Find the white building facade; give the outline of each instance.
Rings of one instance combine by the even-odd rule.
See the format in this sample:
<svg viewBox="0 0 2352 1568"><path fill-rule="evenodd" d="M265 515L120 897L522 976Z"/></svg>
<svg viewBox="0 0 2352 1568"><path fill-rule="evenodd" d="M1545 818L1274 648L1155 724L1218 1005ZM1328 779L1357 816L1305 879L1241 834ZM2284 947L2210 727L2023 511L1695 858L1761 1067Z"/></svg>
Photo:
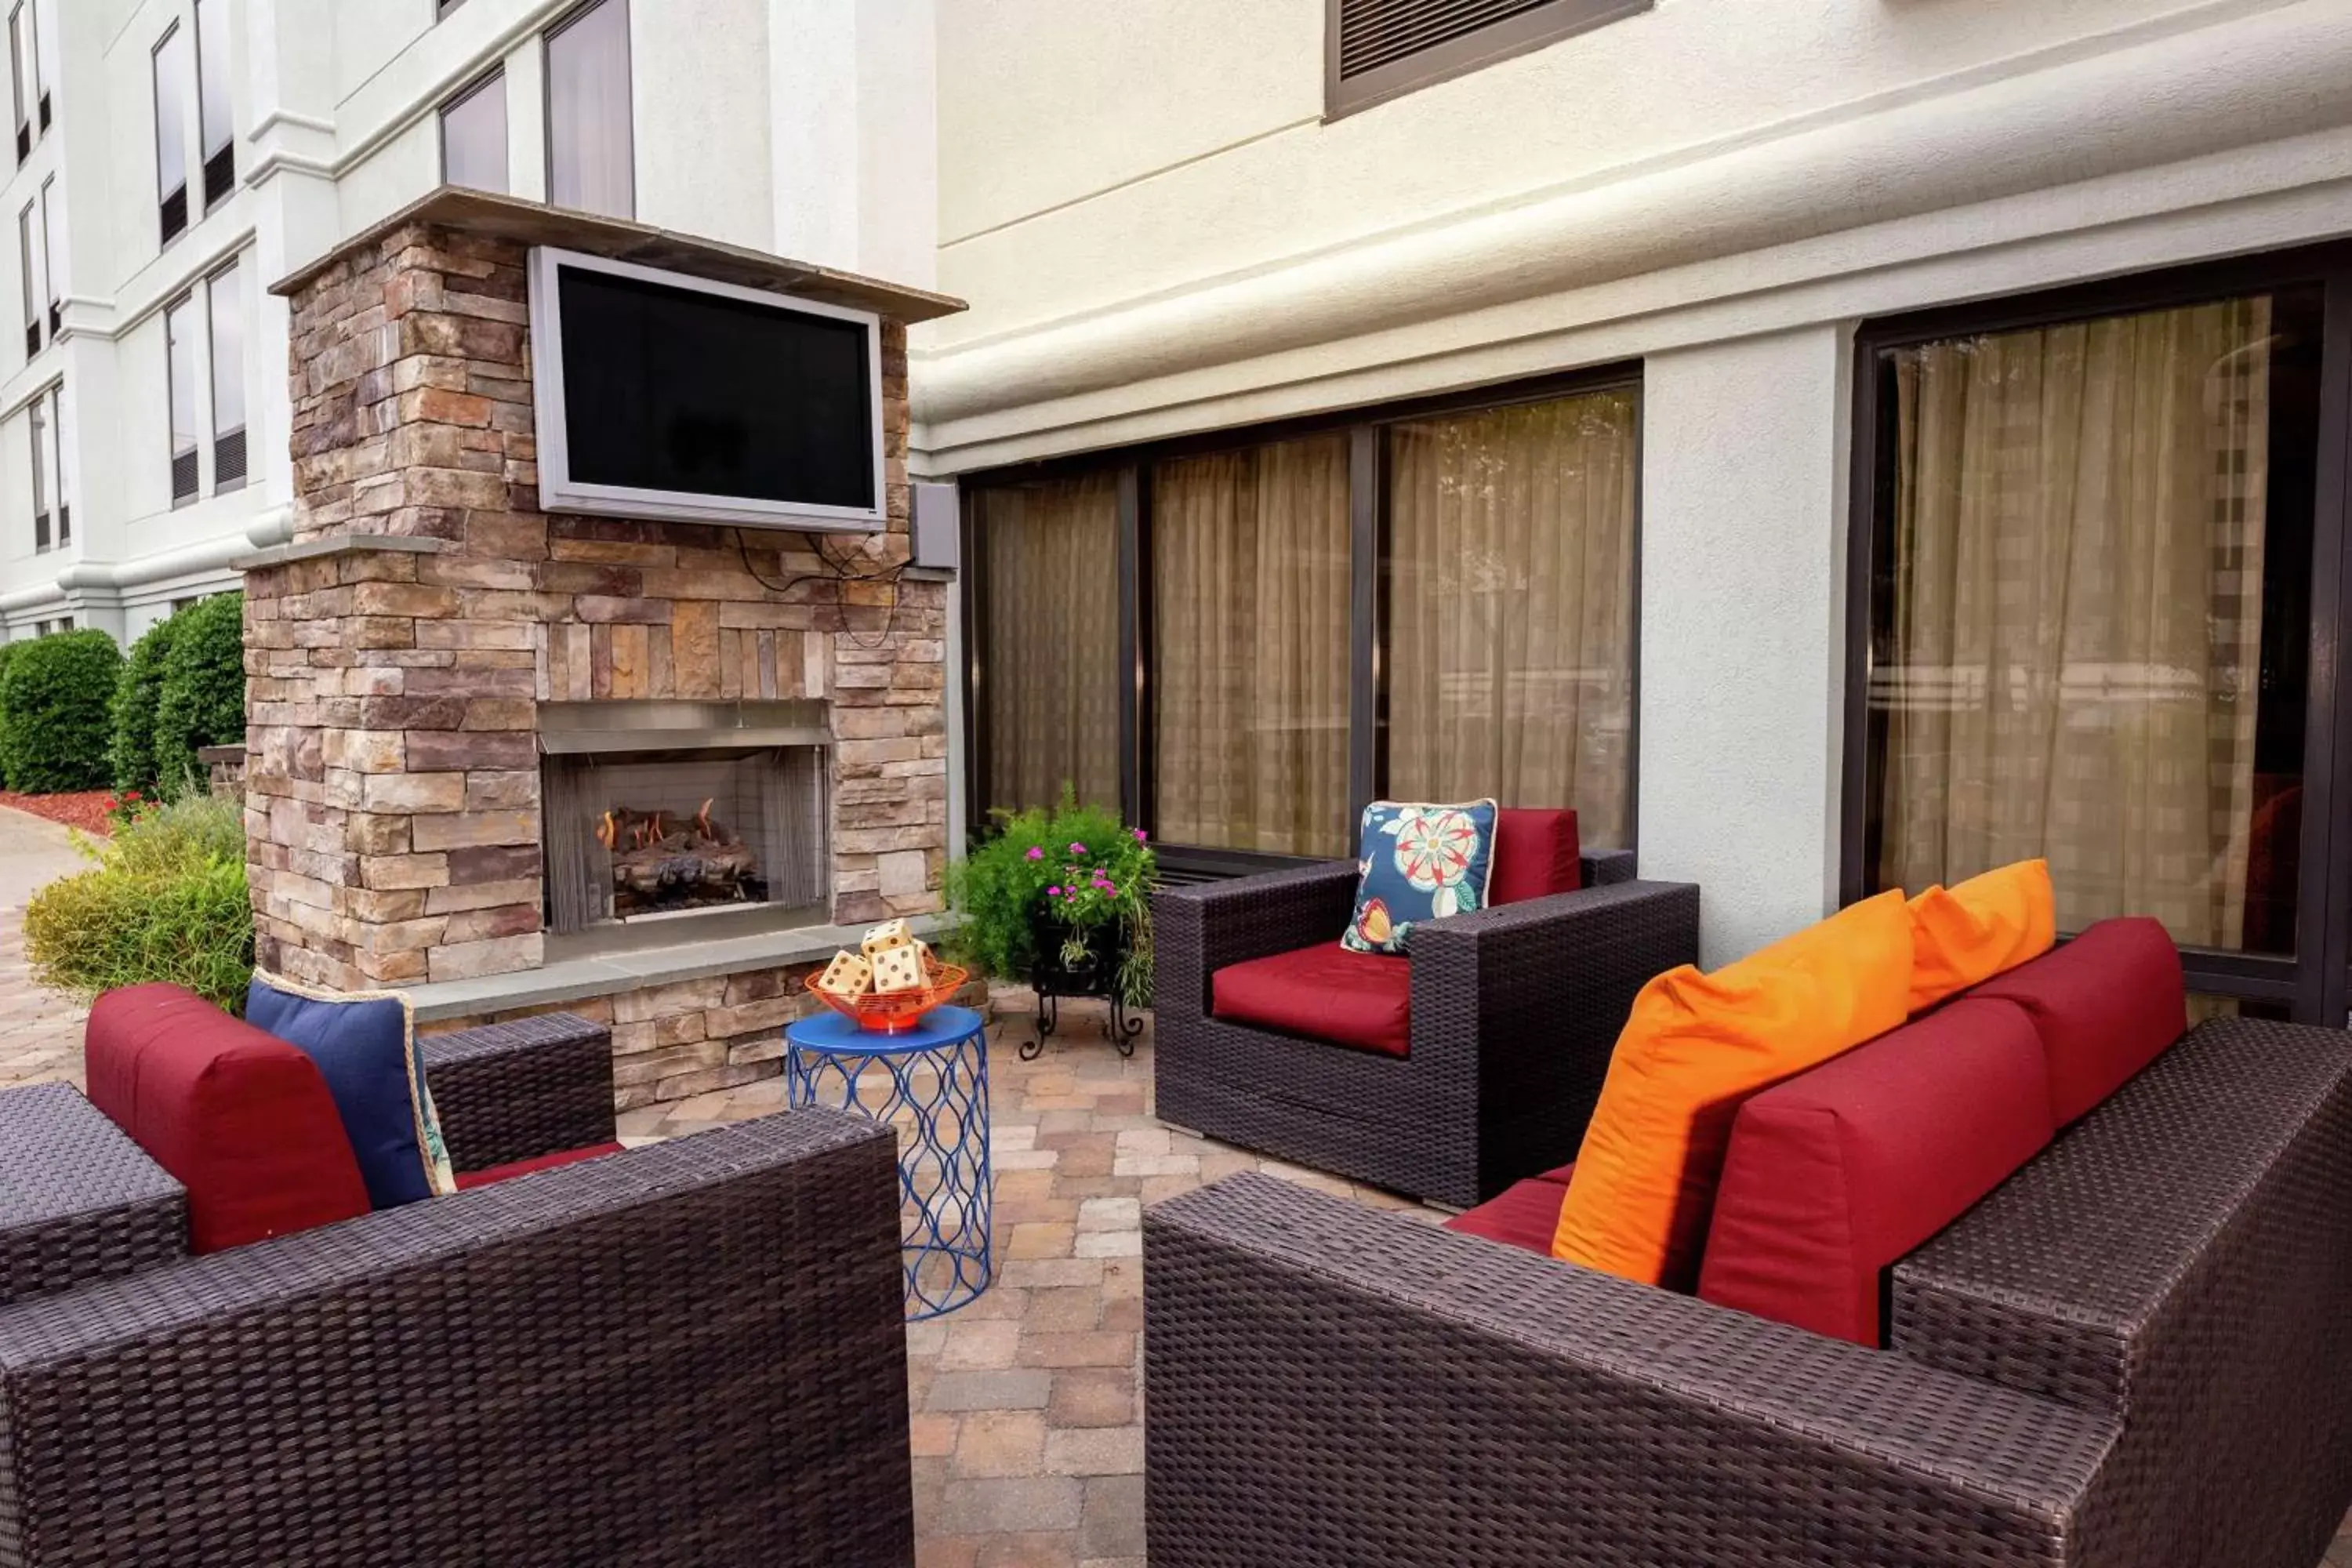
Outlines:
<svg viewBox="0 0 2352 1568"><path fill-rule="evenodd" d="M19 231L0 267L16 270L26 321L0 344L0 630L14 639L68 626L96 626L128 638L189 600L237 586L232 560L286 537L290 494L286 306L267 285L448 179L924 283L933 271L933 90L929 0L13 0L21 154L1 196Z"/></svg>
<svg viewBox="0 0 2352 1568"><path fill-rule="evenodd" d="M133 635L180 600L235 584L231 559L282 535L288 491L284 309L263 286L449 176L944 290L972 308L914 334L912 466L964 494L954 795L965 822L1074 786L1124 809L1183 867L1223 872L1349 851L1355 808L1378 794L1577 806L1589 841L1637 847L1644 875L1703 884L1707 960L1732 958L1860 894L2047 854L2069 925L2116 911L2158 914L2189 951L2193 984L2240 1008L2341 1017L2352 988L2352 700L2342 618L2352 601L2352 0L24 0L29 140L4 197L28 234L26 340L0 342L0 618L20 638L68 619ZM176 174L187 226L163 238Z"/></svg>

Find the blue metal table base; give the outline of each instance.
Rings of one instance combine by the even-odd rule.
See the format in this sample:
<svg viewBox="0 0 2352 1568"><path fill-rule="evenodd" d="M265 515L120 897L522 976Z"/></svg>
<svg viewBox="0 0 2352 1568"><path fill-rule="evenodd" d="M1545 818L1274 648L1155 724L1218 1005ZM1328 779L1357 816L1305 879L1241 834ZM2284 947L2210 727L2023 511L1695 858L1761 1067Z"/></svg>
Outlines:
<svg viewBox="0 0 2352 1568"><path fill-rule="evenodd" d="M898 1136L908 1320L922 1321L964 1307L992 1282L991 1243L992 1184L985 1030L977 1012L944 1005L924 1016L913 1029L894 1036L860 1030L845 1016L831 1013L793 1022L785 1028L788 1099L793 1109L821 1106L850 1111L895 1127Z"/></svg>

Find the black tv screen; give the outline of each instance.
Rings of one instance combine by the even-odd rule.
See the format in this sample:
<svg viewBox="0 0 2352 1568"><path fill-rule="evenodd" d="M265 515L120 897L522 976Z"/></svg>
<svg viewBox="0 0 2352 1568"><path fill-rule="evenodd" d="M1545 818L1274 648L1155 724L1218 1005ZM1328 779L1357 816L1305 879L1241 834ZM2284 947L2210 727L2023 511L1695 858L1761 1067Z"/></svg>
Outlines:
<svg viewBox="0 0 2352 1568"><path fill-rule="evenodd" d="M760 512L802 510L849 520L879 516L874 320L688 279L661 281L565 257L551 268L560 321L561 437L556 452L546 451L547 408L541 409L543 481L552 479L551 508L770 520Z"/></svg>

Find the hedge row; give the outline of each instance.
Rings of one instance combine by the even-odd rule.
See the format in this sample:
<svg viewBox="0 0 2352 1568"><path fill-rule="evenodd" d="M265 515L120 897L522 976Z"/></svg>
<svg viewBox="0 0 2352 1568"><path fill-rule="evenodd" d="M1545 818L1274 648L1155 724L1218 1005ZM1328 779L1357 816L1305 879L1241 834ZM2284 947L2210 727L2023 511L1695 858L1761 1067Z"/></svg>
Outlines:
<svg viewBox="0 0 2352 1568"><path fill-rule="evenodd" d="M88 628L0 646L0 781L10 790L34 794L114 788L169 792L201 773L194 753L203 746L242 742L245 735L241 595L228 594L207 599L157 624L137 641L126 660L105 632Z"/></svg>

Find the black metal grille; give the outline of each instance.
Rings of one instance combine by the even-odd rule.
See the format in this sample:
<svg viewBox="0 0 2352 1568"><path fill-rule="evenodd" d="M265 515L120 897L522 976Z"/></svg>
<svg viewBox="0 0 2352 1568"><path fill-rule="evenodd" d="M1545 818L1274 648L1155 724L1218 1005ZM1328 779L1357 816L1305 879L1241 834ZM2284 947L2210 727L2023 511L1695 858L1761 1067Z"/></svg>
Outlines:
<svg viewBox="0 0 2352 1568"><path fill-rule="evenodd" d="M57 542L61 546L69 543L72 538L70 505L60 504L57 513Z"/></svg>
<svg viewBox="0 0 2352 1568"><path fill-rule="evenodd" d="M245 429L240 428L217 436L215 442L215 476L216 491L242 484L247 475L247 441Z"/></svg>
<svg viewBox="0 0 2352 1568"><path fill-rule="evenodd" d="M45 132L52 123L51 96L45 91L39 98L37 114L39 130Z"/></svg>
<svg viewBox="0 0 2352 1568"><path fill-rule="evenodd" d="M37 552L52 548L50 515L45 511L37 511L34 516L34 542Z"/></svg>
<svg viewBox="0 0 2352 1568"><path fill-rule="evenodd" d="M172 492L174 502L193 499L198 493L198 452L193 448L185 452L175 454L172 461Z"/></svg>
<svg viewBox="0 0 2352 1568"><path fill-rule="evenodd" d="M21 164L29 155L33 140L30 123L19 123L16 132L16 156Z"/></svg>
<svg viewBox="0 0 2352 1568"><path fill-rule="evenodd" d="M54 339L61 330L62 309L60 301L51 300L47 307L47 319L49 334Z"/></svg>
<svg viewBox="0 0 2352 1568"><path fill-rule="evenodd" d="M1343 79L1429 49L1547 4L1549 0L1342 0L1339 9L1340 76Z"/></svg>
<svg viewBox="0 0 2352 1568"><path fill-rule="evenodd" d="M205 159L203 169L205 204L207 210L232 193L236 183L234 142L225 145Z"/></svg>
<svg viewBox="0 0 2352 1568"><path fill-rule="evenodd" d="M26 352L28 358L39 353L42 338L42 327L37 316L34 321L26 322L25 330Z"/></svg>
<svg viewBox="0 0 2352 1568"><path fill-rule="evenodd" d="M166 195L160 205L160 227L162 242L167 243L184 230L188 224L188 200L184 185Z"/></svg>

